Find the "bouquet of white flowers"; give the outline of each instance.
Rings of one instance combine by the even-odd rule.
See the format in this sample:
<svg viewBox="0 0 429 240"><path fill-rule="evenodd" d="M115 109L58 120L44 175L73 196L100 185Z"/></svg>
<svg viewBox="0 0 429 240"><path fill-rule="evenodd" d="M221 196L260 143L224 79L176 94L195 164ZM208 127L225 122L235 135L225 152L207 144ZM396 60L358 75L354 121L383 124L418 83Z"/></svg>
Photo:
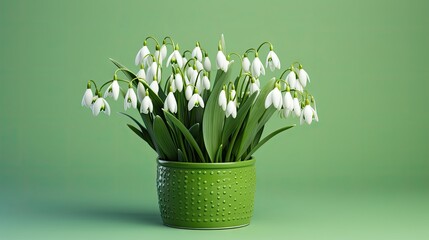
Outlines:
<svg viewBox="0 0 429 240"><path fill-rule="evenodd" d="M124 109L137 109L141 117L141 122L130 115L123 113L134 121L136 125L127 124L130 129L145 141L156 151L160 159L169 161L218 163L223 162L236 162L248 160L257 149L275 135L292 127L287 126L271 133L261 140L265 125L275 112L279 112L281 117L297 116L301 124L305 122L311 124L313 120L318 121L315 98L305 88L310 81L309 76L300 63L295 62L282 72L277 79L263 80L266 68L272 71L281 70L281 63L271 43L265 42L256 48L250 48L242 54L226 52L223 34L218 46L216 60L217 72L213 74L211 61L206 50L197 41L194 49L180 52L179 46L169 37L165 37L161 44L153 37L147 37L135 58L135 63L140 69L135 73L113 59L110 60L117 66L112 79L98 87L94 81L89 81L81 104L91 109L95 117L101 112L110 115L111 109L106 99L111 98L118 100L120 93L124 96ZM241 62L240 71L234 76L231 69L234 64L232 57ZM260 58L261 49L265 46L270 47L264 65ZM154 53L149 50L148 41L153 41L155 46ZM118 77L119 72L123 73L126 79ZM127 89L120 88L120 83L124 83ZM260 81L265 81L265 85L261 86ZM168 48L172 51L169 55Z"/></svg>

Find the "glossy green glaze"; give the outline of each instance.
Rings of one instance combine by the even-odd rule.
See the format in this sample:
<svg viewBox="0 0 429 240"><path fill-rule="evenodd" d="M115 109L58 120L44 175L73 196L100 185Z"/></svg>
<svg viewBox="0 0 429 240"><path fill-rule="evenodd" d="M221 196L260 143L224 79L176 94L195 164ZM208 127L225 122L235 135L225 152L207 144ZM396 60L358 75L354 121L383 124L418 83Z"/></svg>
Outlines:
<svg viewBox="0 0 429 240"><path fill-rule="evenodd" d="M165 225L182 228L203 229L216 229L231 228L245 226L249 224L253 213L256 178L255 159L247 161L226 163L189 163L173 162L158 160L157 185L159 204L162 219Z"/></svg>

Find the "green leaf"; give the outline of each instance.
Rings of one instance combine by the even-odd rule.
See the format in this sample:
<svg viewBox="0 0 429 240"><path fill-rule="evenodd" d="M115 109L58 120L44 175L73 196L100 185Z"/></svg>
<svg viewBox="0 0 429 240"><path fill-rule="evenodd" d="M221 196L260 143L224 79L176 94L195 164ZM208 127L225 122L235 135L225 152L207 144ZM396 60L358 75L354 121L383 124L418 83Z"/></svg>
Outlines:
<svg viewBox="0 0 429 240"><path fill-rule="evenodd" d="M183 123L178 120L175 116L168 112L169 111L164 110L164 114L165 114L167 120L168 120L179 129L186 139L195 150L197 152L198 156L201 160L201 161L205 162L205 160L202 152L196 141L192 135L189 131L183 124Z"/></svg>
<svg viewBox="0 0 429 240"><path fill-rule="evenodd" d="M295 126L294 124L293 126L289 126L281 128L273 132L260 141L247 155L243 160L250 158L253 153L264 144L273 137L278 134Z"/></svg>
<svg viewBox="0 0 429 240"><path fill-rule="evenodd" d="M254 102L255 98L257 97L257 93L253 93L250 97L248 97L246 101L240 105L240 107L238 110L237 115L235 119L231 117L227 118L223 129L222 138L222 143L224 146L227 145L227 142L229 138L233 133L233 132L237 130L238 131L246 117L246 116Z"/></svg>
<svg viewBox="0 0 429 240"><path fill-rule="evenodd" d="M190 127L189 130L189 131L196 140L199 136L199 126L200 124L198 123L196 123Z"/></svg>
<svg viewBox="0 0 429 240"><path fill-rule="evenodd" d="M121 112L119 113L122 114L128 117L132 120L139 126L141 134L144 136L142 137L150 146L152 148L156 151L155 142L154 144L153 140L150 135L147 129L138 121L135 118L128 114ZM132 128L131 130L133 130L135 132Z"/></svg>
<svg viewBox="0 0 429 240"><path fill-rule="evenodd" d="M146 134L138 129L132 125L131 124L127 124L128 127L136 134L146 142L147 142L150 147L156 151L156 149L152 142L151 138L150 137L147 133L146 131Z"/></svg>
<svg viewBox="0 0 429 240"><path fill-rule="evenodd" d="M222 162L222 153L223 145L221 144L218 149L217 153L216 154L216 158L215 162L217 163Z"/></svg>
<svg viewBox="0 0 429 240"><path fill-rule="evenodd" d="M178 161L181 162L187 162L187 159L185 154L183 154L183 152L179 149L177 149Z"/></svg>
<svg viewBox="0 0 429 240"><path fill-rule="evenodd" d="M249 116L246 126L241 137L242 141L241 141L237 157L239 157L243 155L250 145L258 132L259 131L258 126L260 120L266 113L265 104L265 100L270 91L274 88L275 77L268 82L260 92L252 108L250 109ZM268 109L269 113L271 113L272 109Z"/></svg>
<svg viewBox="0 0 429 240"><path fill-rule="evenodd" d="M154 119L154 121L153 128L156 141L161 151L165 154L168 159L164 159L166 160L175 161L177 160L177 150L176 152L177 147L173 141L171 137L170 133L167 127L161 117L157 115Z"/></svg>
<svg viewBox="0 0 429 240"><path fill-rule="evenodd" d="M203 132L204 143L211 161L215 161L216 152L222 141L221 137L222 135L225 115L222 109L218 104L218 98L223 86L229 79L232 70L231 67L227 73L226 73L218 69L212 92L207 102L202 124Z"/></svg>

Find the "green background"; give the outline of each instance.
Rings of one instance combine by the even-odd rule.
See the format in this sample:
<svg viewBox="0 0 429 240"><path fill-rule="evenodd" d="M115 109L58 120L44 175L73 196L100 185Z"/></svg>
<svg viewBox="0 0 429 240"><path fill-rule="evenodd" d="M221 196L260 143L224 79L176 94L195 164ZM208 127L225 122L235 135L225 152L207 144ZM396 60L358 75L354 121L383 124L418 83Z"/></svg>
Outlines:
<svg viewBox="0 0 429 240"><path fill-rule="evenodd" d="M0 47L1 74L0 115L0 239L305 239L429 239L429 135L427 102L429 22L427 1L203 1L14 1L0 1L1 42ZM92 79L102 82L111 78L114 67L107 59L112 57L130 67L143 39L149 35L159 38L170 35L184 48L192 48L196 39L208 49L213 62L220 33L224 33L229 51L241 52L266 40L272 41L284 67L294 60L301 60L312 79L309 89L317 97L320 122L310 126L299 126L275 138L257 152L257 188L255 212L252 224L246 228L224 231L194 231L173 229L163 226L159 217L155 185L155 153L125 127L126 119L115 112L122 111L122 102L112 104L113 113L111 117L102 116L95 118L80 104L87 80ZM274 117L266 129L273 130L298 120Z"/></svg>

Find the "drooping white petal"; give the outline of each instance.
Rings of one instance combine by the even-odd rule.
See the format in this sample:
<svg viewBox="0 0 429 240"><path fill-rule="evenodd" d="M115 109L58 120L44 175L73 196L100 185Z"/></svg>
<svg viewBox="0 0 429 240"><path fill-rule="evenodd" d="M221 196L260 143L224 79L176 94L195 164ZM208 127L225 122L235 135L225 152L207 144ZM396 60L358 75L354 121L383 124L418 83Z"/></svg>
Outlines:
<svg viewBox="0 0 429 240"><path fill-rule="evenodd" d="M144 69L143 68L139 70L136 75L137 77L138 78L146 80L146 74Z"/></svg>
<svg viewBox="0 0 429 240"><path fill-rule="evenodd" d="M197 71L200 71L204 69L204 66L203 65L200 61L196 61L195 64L197 68Z"/></svg>
<svg viewBox="0 0 429 240"><path fill-rule="evenodd" d="M310 105L306 105L303 110L302 115L304 119L307 124L311 124L313 117L314 110L313 109Z"/></svg>
<svg viewBox="0 0 429 240"><path fill-rule="evenodd" d="M296 81L295 86L295 90L302 92L303 92L303 88L300 82L301 81Z"/></svg>
<svg viewBox="0 0 429 240"><path fill-rule="evenodd" d="M200 47L198 46L197 46L193 49L192 53L192 57L194 57L199 61L201 62L202 60L202 52Z"/></svg>
<svg viewBox="0 0 429 240"><path fill-rule="evenodd" d="M119 96L120 90L120 88L117 80L114 80L109 86L106 90L103 96L105 98L109 97L113 97L115 101L116 100L117 100Z"/></svg>
<svg viewBox="0 0 429 240"><path fill-rule="evenodd" d="M286 81L289 85L291 89L295 89L296 87L296 75L294 71L291 71L286 77Z"/></svg>
<svg viewBox="0 0 429 240"><path fill-rule="evenodd" d="M301 108L298 98L293 98L293 101L294 105L293 109L295 116L299 117L300 115L301 117Z"/></svg>
<svg viewBox="0 0 429 240"><path fill-rule="evenodd" d="M103 98L102 99L104 106L104 110L103 110L106 115L110 116L111 110L110 112L110 107L107 101Z"/></svg>
<svg viewBox="0 0 429 240"><path fill-rule="evenodd" d="M201 108L204 108L205 105L202 97L198 94L196 95L198 95L197 98L198 103Z"/></svg>
<svg viewBox="0 0 429 240"><path fill-rule="evenodd" d="M251 64L249 59L247 58L249 57L244 57L242 61L242 68L244 73L250 73L250 68Z"/></svg>
<svg viewBox="0 0 429 240"><path fill-rule="evenodd" d="M167 48L165 44L164 43L161 47L160 51L162 59L165 59L167 55Z"/></svg>
<svg viewBox="0 0 429 240"><path fill-rule="evenodd" d="M225 111L227 106L227 101L226 94L225 90L222 90L219 95L218 103L220 107L221 105L222 110Z"/></svg>
<svg viewBox="0 0 429 240"><path fill-rule="evenodd" d="M138 52L136 55L135 60L135 65L137 66L141 64L148 58L148 54L150 54L150 52L147 46L143 46Z"/></svg>
<svg viewBox="0 0 429 240"><path fill-rule="evenodd" d="M282 106L282 97L281 92L276 86L272 91L272 103L274 107L278 110L280 110Z"/></svg>
<svg viewBox="0 0 429 240"><path fill-rule="evenodd" d="M225 56L223 52L222 51L218 51L216 59L217 67L217 69L221 69L225 71L225 65L227 65L227 61ZM227 70L227 67L226 68Z"/></svg>
<svg viewBox="0 0 429 240"><path fill-rule="evenodd" d="M107 115L110 115L110 107L106 100L104 98L100 97L101 98L97 98L92 107L92 111L94 116L98 116L101 110L102 111Z"/></svg>
<svg viewBox="0 0 429 240"><path fill-rule="evenodd" d="M191 111L194 107L196 103L198 100L198 96L197 94L193 94L191 98L189 99L188 106L188 110Z"/></svg>
<svg viewBox="0 0 429 240"><path fill-rule="evenodd" d="M203 76L202 81L204 88L204 89L209 90L210 88L210 81L208 77L209 76Z"/></svg>
<svg viewBox="0 0 429 240"><path fill-rule="evenodd" d="M208 72L212 71L211 70L211 62L209 58L210 57L205 57L204 60L203 67L204 65L204 70Z"/></svg>
<svg viewBox="0 0 429 240"><path fill-rule="evenodd" d="M307 79L309 83L310 80L309 77L307 73L304 69L301 68L299 71L299 80L302 86L302 87L306 87L307 83Z"/></svg>
<svg viewBox="0 0 429 240"><path fill-rule="evenodd" d="M275 68L280 69L280 61L277 55L274 51L271 50L268 54L266 60L266 67L269 67L272 72L273 70L274 72Z"/></svg>
<svg viewBox="0 0 429 240"><path fill-rule="evenodd" d="M267 96L265 100L265 108L268 109L272 104L272 91L270 91Z"/></svg>
<svg viewBox="0 0 429 240"><path fill-rule="evenodd" d="M137 97L133 89L134 88L128 88L127 92L125 96L124 103L124 109L127 110L127 109L133 107L131 108L136 108L137 106Z"/></svg>
<svg viewBox="0 0 429 240"><path fill-rule="evenodd" d="M231 116L234 118L236 118L237 112L236 104L235 101L229 101L225 112L227 119L230 115Z"/></svg>
<svg viewBox="0 0 429 240"><path fill-rule="evenodd" d="M177 103L175 98L173 92L170 92L167 96L164 103L164 109L165 109L173 113L176 113L177 111Z"/></svg>
<svg viewBox="0 0 429 240"><path fill-rule="evenodd" d="M180 73L177 73L174 78L174 84L176 89L180 92L182 92L183 88L183 81L182 77Z"/></svg>
<svg viewBox="0 0 429 240"><path fill-rule="evenodd" d="M141 104L140 111L141 113L148 114L148 113L153 111L153 104L149 96L148 95L144 97Z"/></svg>
<svg viewBox="0 0 429 240"><path fill-rule="evenodd" d="M193 88L191 85L188 85L186 88L185 92L185 96L188 101L191 99L194 89Z"/></svg>
<svg viewBox="0 0 429 240"><path fill-rule="evenodd" d="M143 99L145 95L146 91L144 85L140 82L139 81L137 88L137 98L140 103Z"/></svg>
<svg viewBox="0 0 429 240"><path fill-rule="evenodd" d="M81 104L83 106L90 107L92 103L93 95L92 90L87 88L84 93Z"/></svg>
<svg viewBox="0 0 429 240"><path fill-rule="evenodd" d="M290 92L286 92L284 95L283 100L283 105L284 109L291 110L293 110L294 105L293 103L293 99Z"/></svg>
<svg viewBox="0 0 429 240"><path fill-rule="evenodd" d="M151 88L154 93L158 95L159 87L158 81L155 81L151 82L151 83L149 87Z"/></svg>
<svg viewBox="0 0 429 240"><path fill-rule="evenodd" d="M258 78L261 74L264 75L265 75L265 70L263 65L259 58L260 57L255 57L251 65L251 73L254 77Z"/></svg>
<svg viewBox="0 0 429 240"><path fill-rule="evenodd" d="M255 92L259 92L260 89L257 83L255 82L250 84L250 89L249 87L250 94L253 94Z"/></svg>

